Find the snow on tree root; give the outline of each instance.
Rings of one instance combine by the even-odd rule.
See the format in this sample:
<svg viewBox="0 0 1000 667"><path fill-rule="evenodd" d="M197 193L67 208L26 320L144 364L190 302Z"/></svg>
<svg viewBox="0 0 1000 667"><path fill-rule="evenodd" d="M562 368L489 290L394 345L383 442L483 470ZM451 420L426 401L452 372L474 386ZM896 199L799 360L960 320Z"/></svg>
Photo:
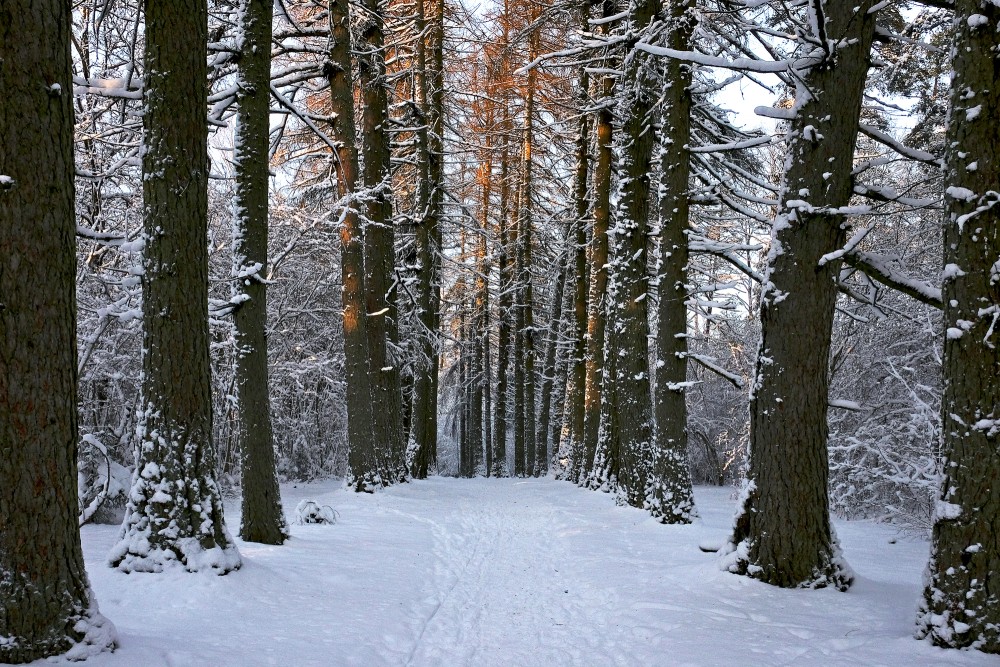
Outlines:
<svg viewBox="0 0 1000 667"><path fill-rule="evenodd" d="M14 663L23 662L26 656L28 660L48 656L74 662L86 660L105 652L113 652L119 645L117 630L112 622L100 613L93 591L87 590L88 606L69 618L65 634L61 633L58 637L49 636L40 644L37 638L30 640L13 636L0 636L0 663L6 664L8 660Z"/></svg>

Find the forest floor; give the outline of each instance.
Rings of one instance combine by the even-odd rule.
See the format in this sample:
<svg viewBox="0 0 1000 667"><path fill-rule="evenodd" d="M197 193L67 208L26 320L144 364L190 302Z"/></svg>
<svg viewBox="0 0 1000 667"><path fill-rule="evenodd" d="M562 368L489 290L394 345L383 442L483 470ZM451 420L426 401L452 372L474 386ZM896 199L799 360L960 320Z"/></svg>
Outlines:
<svg viewBox="0 0 1000 667"><path fill-rule="evenodd" d="M558 666L811 665L999 665L1000 659L975 652L944 651L911 637L928 543L898 534L893 527L865 522L837 522L837 530L858 580L849 592L779 589L718 570L717 555L700 551L699 545L724 541L736 505L731 488L697 488L696 497L702 519L691 527L660 526L643 511L615 506L611 496L550 479L511 480L433 478L370 495L349 494L336 482L282 486L288 516L304 497L332 506L340 513L337 525L291 525L292 538L280 548L239 542L244 564L241 570L223 577L180 572L124 575L104 565L118 529L112 526L85 526L82 539L88 568L101 611L118 626L120 649L86 662L89 666L170 667L213 667L382 665L554 667ZM234 533L239 526L238 503L228 503L228 522Z"/></svg>

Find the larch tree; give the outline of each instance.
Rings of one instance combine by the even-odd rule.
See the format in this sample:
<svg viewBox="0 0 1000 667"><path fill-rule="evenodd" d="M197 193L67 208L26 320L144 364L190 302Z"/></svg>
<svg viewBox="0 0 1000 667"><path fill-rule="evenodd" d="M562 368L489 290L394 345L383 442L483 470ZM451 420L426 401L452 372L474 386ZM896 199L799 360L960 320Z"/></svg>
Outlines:
<svg viewBox="0 0 1000 667"><path fill-rule="evenodd" d="M235 388L238 403L239 441L241 449L242 500L241 538L251 542L281 544L288 535L277 482L269 397L267 325L268 206L270 110L270 49L272 29L272 4L267 0L241 0L238 19L242 41L237 62L239 111L236 124L234 161L236 189L233 235L234 323L236 350Z"/></svg>
<svg viewBox="0 0 1000 667"><path fill-rule="evenodd" d="M24 663L64 653L71 659L81 659L116 646L114 626L100 614L84 568L77 516L77 391L75 214L72 77L70 57L70 5L59 0L43 2L17 0L0 5L0 84L5 93L0 105L0 280L0 663Z"/></svg>
<svg viewBox="0 0 1000 667"><path fill-rule="evenodd" d="M148 0L144 3L146 88L145 92L143 174L144 234L143 294L143 346L139 428L133 479L120 540L109 556L110 565L126 572L158 572L174 564L191 571L211 570L221 575L241 567L241 558L224 522L221 498L215 479L212 433L212 403L209 355L207 201L209 159L207 147L207 0L164 3Z"/></svg>
<svg viewBox="0 0 1000 667"><path fill-rule="evenodd" d="M589 276L587 314L586 349L584 364L584 418L583 443L579 457L577 482L582 485L594 485L593 470L598 441L605 369L604 351L607 323L608 264L610 248L609 239L614 151L614 118L612 106L615 80L609 73L602 73L597 82L599 94L595 126L597 156L593 176L593 217L589 253L588 272ZM617 11L613 2L608 0L602 4L604 21L610 20ZM610 31L606 23L602 30ZM614 62L610 53L607 60Z"/></svg>
<svg viewBox="0 0 1000 667"><path fill-rule="evenodd" d="M846 241L846 211L853 189L852 166L875 23L872 2L850 3L816 0L806 8L812 32L807 52L791 65L797 83L793 108L787 112L786 161L760 298L762 335L752 391L749 468L747 486L723 562L728 569L782 587L834 587L846 591L854 578L842 557L830 522L828 492L827 416L831 335L841 261L824 261L824 256L840 249Z"/></svg>
<svg viewBox="0 0 1000 667"><path fill-rule="evenodd" d="M1000 311L1000 218L996 206L1000 198L1000 125L1000 94L996 79L1000 9L993 3L976 0L960 0L956 4L952 58L951 106L946 142L943 298L945 326L943 362L944 383L941 410L944 463L940 495L936 507L931 556L918 623L918 635L946 647L967 647L1000 654L1000 393L1000 350L998 346Z"/></svg>
<svg viewBox="0 0 1000 667"><path fill-rule="evenodd" d="M355 490L374 490L369 472L379 468L379 450L373 441L374 415L372 384L368 370L368 320L365 307L363 230L354 198L360 180L358 152L355 139L354 82L352 73L350 18L347 0L331 0L329 4L330 40L329 57L323 68L329 87L333 132L337 145L333 171L339 200L333 216L340 224L342 303L348 432L348 466Z"/></svg>

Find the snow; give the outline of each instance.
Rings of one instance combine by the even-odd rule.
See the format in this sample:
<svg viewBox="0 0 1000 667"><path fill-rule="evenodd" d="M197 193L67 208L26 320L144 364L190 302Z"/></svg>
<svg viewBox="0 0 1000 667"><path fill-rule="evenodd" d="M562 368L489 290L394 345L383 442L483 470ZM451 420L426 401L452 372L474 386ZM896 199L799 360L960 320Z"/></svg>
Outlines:
<svg viewBox="0 0 1000 667"><path fill-rule="evenodd" d="M974 652L948 651L912 638L928 543L900 536L892 527L866 522L836 522L837 534L858 580L849 592L780 589L719 570L719 556L699 550L699 544L722 544L728 536L736 506L732 488L695 488L701 520L692 526L663 526L642 510L615 506L613 497L550 479L462 480L437 478L393 487L375 495L350 493L337 482L282 487L286 512L306 498L338 510L337 525L290 525L292 537L283 547L238 542L244 567L223 577L171 568L159 574L125 574L104 565L119 529L89 525L82 529L84 552L93 587L103 614L117 625L120 649L88 659L88 667L184 665L190 667L380 665L548 665L996 665L996 657ZM238 501L228 503L227 523L239 526Z"/></svg>
<svg viewBox="0 0 1000 667"><path fill-rule="evenodd" d="M946 194L954 199L970 202L976 199L976 195L974 192L967 188L956 186L950 186L946 188Z"/></svg>

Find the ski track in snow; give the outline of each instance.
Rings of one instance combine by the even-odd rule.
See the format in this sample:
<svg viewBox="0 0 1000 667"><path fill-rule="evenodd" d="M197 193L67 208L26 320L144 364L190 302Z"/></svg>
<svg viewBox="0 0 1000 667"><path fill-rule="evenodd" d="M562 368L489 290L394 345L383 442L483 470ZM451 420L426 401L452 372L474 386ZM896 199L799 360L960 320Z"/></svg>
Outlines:
<svg viewBox="0 0 1000 667"><path fill-rule="evenodd" d="M226 576L177 572L126 575L108 568L103 562L118 533L114 526L87 526L83 530L84 555L101 610L118 626L122 647L85 663L97 667L212 667L381 665L434 666L531 666L844 665L1000 665L998 656L938 649L911 638L927 543L898 536L893 528L864 522L836 522L847 559L858 575L851 592L782 590L718 570L715 555L701 552L696 545L725 539L736 506L732 489L698 488L695 495L702 518L693 526L661 526L640 510L616 506L611 496L550 479L464 480L433 478L370 495L347 493L337 481L281 487L287 513L304 497L335 507L341 515L336 526L292 526L292 540L280 547L239 542L244 568ZM229 502L226 511L232 533L239 527L238 503Z"/></svg>

